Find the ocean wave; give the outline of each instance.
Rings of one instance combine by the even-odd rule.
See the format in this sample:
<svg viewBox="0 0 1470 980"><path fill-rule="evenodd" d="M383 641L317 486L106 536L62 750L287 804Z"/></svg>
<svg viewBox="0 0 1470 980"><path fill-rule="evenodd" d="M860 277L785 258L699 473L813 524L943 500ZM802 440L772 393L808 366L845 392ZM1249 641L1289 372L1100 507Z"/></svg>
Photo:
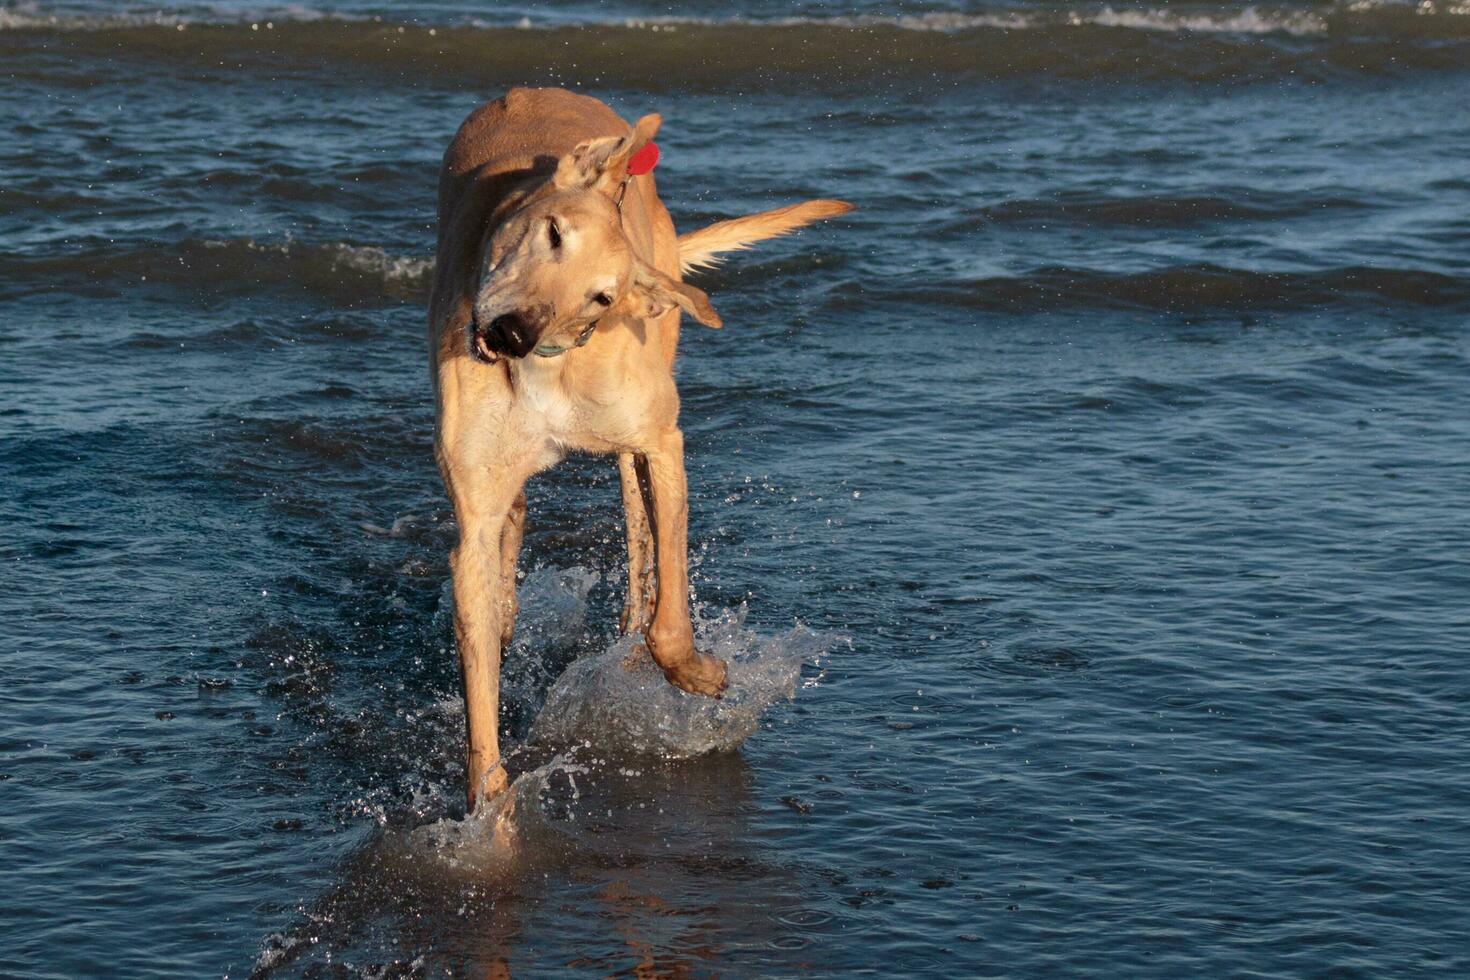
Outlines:
<svg viewBox="0 0 1470 980"><path fill-rule="evenodd" d="M998 312L1029 313L1093 308L1185 313L1214 310L1259 310L1356 305L1365 302L1434 307L1470 306L1470 279L1424 270L1356 266L1310 271L1260 271L1199 264L1135 273L1115 273L1079 268L1042 268L1023 275L925 283L921 291L905 283L881 288L846 282L832 286L827 303L834 310L869 306L875 302L912 303L918 293L926 303Z"/></svg>
<svg viewBox="0 0 1470 980"><path fill-rule="evenodd" d="M1322 213L1373 207L1373 203L1348 191L1296 192L1271 196L1252 189L1211 194L1155 195L1125 196L1084 192L1063 193L1043 198L1006 201L988 206L945 225L946 232L968 232L994 225L1030 225L1054 223L1154 227L1185 227L1204 222L1235 220L1282 220Z"/></svg>
<svg viewBox="0 0 1470 980"><path fill-rule="evenodd" d="M1470 279L1427 269L1349 266L1311 271L1278 271L1232 268L1200 263L1131 273L1068 267L1043 267L1020 275L924 282L921 287L898 279L886 284L843 280L830 287L827 306L837 309L888 301L993 310L1023 312L1084 308L1103 308L1172 311L1350 305L1369 300L1382 303L1445 307L1470 304ZM346 307L425 301L434 266L431 258L397 255L375 246L328 242L189 239L178 243L120 248L96 245L59 255L0 257L0 299L53 291L66 286L87 295L160 287L184 289L211 296L252 295L266 289L298 290L332 299ZM743 288L770 277L759 264L748 275L700 280L710 288ZM1159 216L1145 209L1144 220L1175 220L1178 216L1166 208ZM1137 215L1123 215L1124 221L1139 221Z"/></svg>
<svg viewBox="0 0 1470 980"><path fill-rule="evenodd" d="M263 288L296 288L332 297L350 304L389 301L416 301L425 298L432 274L432 259L395 255L379 247L336 242L311 243L288 239L277 241L190 239L178 243L144 244L122 248L108 244L90 244L59 254L32 256L13 254L0 256L0 295L13 297L70 286L87 293L166 286L195 289L203 293L227 295L256 292Z"/></svg>
<svg viewBox="0 0 1470 980"><path fill-rule="evenodd" d="M363 20L367 18L300 5L268 6L231 12L217 8L185 8L173 10L157 7L117 10L106 13L79 12L49 8L33 1L0 6L0 30L102 31L115 29L161 27L180 29L192 25L246 25L258 29L265 24L308 23L329 20Z"/></svg>
<svg viewBox="0 0 1470 980"><path fill-rule="evenodd" d="M393 76L420 84L439 78L463 84L545 83L575 84L583 79L661 89L726 87L734 80L758 78L764 83L841 84L897 78L1024 77L1237 80L1428 69L1463 70L1470 65L1470 0L1412 5L1352 3L1319 8L1210 5L1104 6L900 15L846 15L773 18L618 18L601 21L548 18L542 21L450 20L443 24L408 24L306 8L268 8L225 16L166 10L98 15L55 13L25 6L0 8L0 50L23 55L28 43L59 43L79 55L287 71L318 70L326 63L358 68L377 81Z"/></svg>
<svg viewBox="0 0 1470 980"><path fill-rule="evenodd" d="M384 16L292 4L228 10L217 7L146 7L103 14L73 12L30 2L0 6L0 30L98 30L157 27L183 29L193 26L243 26L253 31L303 23L337 22L367 24L399 31L467 28L489 30L512 28L527 31L567 28L621 28L659 33L694 27L829 27L853 30L881 29L950 34L982 29L1027 30L1090 26L1171 33L1316 35L1335 31L1400 32L1409 24L1417 25L1411 33L1422 33L1425 25L1440 25L1457 34L1462 31L1452 19L1470 16L1470 0L1346 0L1319 6L1209 3L1159 4L1080 4L1025 10L1010 7L973 11L934 11L905 14L853 14L713 17L666 15L595 18L549 11L534 18L511 13L499 18L476 15L450 16L437 23L398 23Z"/></svg>

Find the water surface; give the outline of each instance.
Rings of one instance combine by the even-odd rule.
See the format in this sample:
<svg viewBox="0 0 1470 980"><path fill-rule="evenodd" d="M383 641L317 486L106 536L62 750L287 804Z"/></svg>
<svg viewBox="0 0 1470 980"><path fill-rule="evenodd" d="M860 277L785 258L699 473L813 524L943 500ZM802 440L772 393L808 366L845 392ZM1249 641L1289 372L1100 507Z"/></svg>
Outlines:
<svg viewBox="0 0 1470 980"><path fill-rule="evenodd" d="M29 4L0 7L0 527L0 835L7 866L0 974L54 976L766 975L1450 976L1470 970L1467 947L1470 472L1470 16L1462 4L797 3L577 3L545 8L345 2L305 6ZM532 483L522 631L507 661L504 725L522 778L504 811L463 819L458 691L445 584L454 524L434 469L423 333L438 155L476 104L521 83L567 85L602 97L627 117L662 112L660 190L681 228L810 196L843 196L861 210L701 275L728 328L685 327L679 369L689 453L694 577L702 636L745 672L725 712L599 667L617 660L622 537L614 466L577 458Z"/></svg>

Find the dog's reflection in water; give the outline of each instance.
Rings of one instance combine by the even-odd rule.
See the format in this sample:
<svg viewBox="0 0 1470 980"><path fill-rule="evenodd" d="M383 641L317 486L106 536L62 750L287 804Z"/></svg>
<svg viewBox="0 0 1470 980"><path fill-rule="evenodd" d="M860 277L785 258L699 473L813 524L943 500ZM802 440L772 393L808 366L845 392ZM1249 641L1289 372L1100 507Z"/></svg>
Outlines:
<svg viewBox="0 0 1470 980"><path fill-rule="evenodd" d="M729 947L764 946L779 928L771 913L794 888L789 874L767 861L748 829L750 775L739 754L729 753L675 763L630 759L545 764L518 777L504 805L466 821L449 821L408 831L383 830L343 863L340 883L311 906L293 933L262 957L254 976L333 974L333 965L349 964L375 976L533 976L564 967L588 975L695 976L718 972Z"/></svg>

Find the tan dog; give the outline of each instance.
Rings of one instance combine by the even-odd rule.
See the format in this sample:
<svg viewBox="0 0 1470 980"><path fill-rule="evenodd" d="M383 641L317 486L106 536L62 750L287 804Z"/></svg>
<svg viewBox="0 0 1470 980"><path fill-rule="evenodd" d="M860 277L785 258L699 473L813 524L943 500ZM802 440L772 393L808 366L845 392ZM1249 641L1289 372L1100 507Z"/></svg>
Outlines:
<svg viewBox="0 0 1470 980"><path fill-rule="evenodd" d="M688 605L686 483L673 368L682 310L709 327L722 326L705 293L680 281L681 270L711 263L713 256L852 209L841 201L814 201L716 224L678 239L650 174L628 177L628 159L654 137L661 118L645 115L632 129L596 99L556 89L516 89L468 116L445 154L439 188L436 274L429 319L431 366L437 403L436 456L458 521L459 541L451 556L456 635L463 678L468 739L467 789L470 808L506 789L497 733L500 656L516 617L515 568L525 522L524 481L573 450L618 454L629 557L629 584L621 629L643 632L649 650L671 684L691 693L716 696L725 686L725 664L696 650Z"/></svg>

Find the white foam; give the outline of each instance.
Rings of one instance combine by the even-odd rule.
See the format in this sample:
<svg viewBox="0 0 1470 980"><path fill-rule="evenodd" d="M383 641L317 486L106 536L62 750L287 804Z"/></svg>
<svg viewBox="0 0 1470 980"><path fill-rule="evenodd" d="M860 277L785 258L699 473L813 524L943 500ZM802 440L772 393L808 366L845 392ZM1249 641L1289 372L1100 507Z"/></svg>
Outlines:
<svg viewBox="0 0 1470 980"><path fill-rule="evenodd" d="M1326 33L1328 29L1327 21L1317 14L1302 12L1284 12L1266 13L1251 5L1231 14L1180 13L1164 8L1116 9L1107 6L1092 16L1073 15L1072 24L1088 23L1100 26L1170 32L1257 34L1284 33L1300 36Z"/></svg>
<svg viewBox="0 0 1470 980"><path fill-rule="evenodd" d="M428 275L433 267L432 259L397 256L377 246L361 246L338 242L312 244L296 241L288 236L284 241L261 243L246 239L242 245L249 251L274 255L298 261L315 258L329 263L332 268L348 270L381 278L385 283L414 280ZM211 241L204 242L207 248L230 248L241 246L241 241Z"/></svg>
<svg viewBox="0 0 1470 980"><path fill-rule="evenodd" d="M325 254L337 265L381 277L385 282L412 281L428 276L433 268L433 259L398 256L376 246L357 246L340 243L321 246Z"/></svg>
<svg viewBox="0 0 1470 980"><path fill-rule="evenodd" d="M680 27L719 27L724 26L747 27L831 27L851 29L894 28L913 31L948 33L982 28L1027 29L1044 22L1038 18L1017 12L1009 11L992 13L933 12L909 15L876 15L792 16L763 19L742 17L720 18L704 18L672 15L659 17L628 18L621 21L620 26L633 29L647 29L655 32L676 30ZM540 26L524 20L519 26L526 28Z"/></svg>
<svg viewBox="0 0 1470 980"><path fill-rule="evenodd" d="M318 243L301 242L287 235L283 240L275 242L258 242L251 239L219 240L203 240L204 248L212 251L237 249L283 261L288 267L330 273L349 272L380 281L386 287L409 287L427 280L433 269L433 259L395 255L378 246L364 246L338 242Z"/></svg>
<svg viewBox="0 0 1470 980"><path fill-rule="evenodd" d="M82 13L48 10L35 2L23 2L0 7L0 29L103 30L123 28L166 27L182 30L192 25L240 26L250 30L273 30L277 23L301 22L306 23L326 20L357 21L365 18L339 12L316 9L299 5L269 6L234 10L218 6L201 8L193 7L171 11L152 7L119 10L105 14Z"/></svg>
<svg viewBox="0 0 1470 980"><path fill-rule="evenodd" d="M1253 6L1219 13L1200 12L1185 14L1163 7L1115 8L1105 6L1091 10L1072 10L1063 14L1008 11L964 13L952 12L931 12L907 15L875 15L795 16L766 19L743 18L705 18L674 16L624 19L618 26L655 31L674 31L681 27L760 26L795 27L832 27L856 30L895 29L918 32L953 33L982 29L1027 30L1060 27L1101 26L1169 32L1194 32L1256 34L1285 33L1300 35L1326 33L1327 21L1320 15L1295 11L1264 11ZM524 19L518 26L527 29L553 26L551 22L536 24ZM477 26L497 26L480 21Z"/></svg>
<svg viewBox="0 0 1470 980"><path fill-rule="evenodd" d="M1256 7L1180 11L1166 6L1112 7L1051 11L932 12L901 15L864 14L821 16L703 18L677 15L600 20L550 15L535 21L525 16L515 21L472 18L436 25L418 23L398 25L399 30L424 31L453 27L532 30L569 27L618 27L670 33L684 27L831 27L853 29L898 29L907 31L949 33L988 28L1020 30L1089 25L1153 31L1301 35L1324 34L1328 29L1327 18L1337 9L1356 11L1394 4L1398 0L1359 0L1342 8L1327 8L1320 12ZM46 11L34 2L0 7L0 29L94 30L129 27L163 26L182 30L191 25L240 26L249 30L274 29L279 24L328 20L384 22L381 17L366 17L296 5L249 8L187 8L175 11L141 9L102 15ZM1464 14L1470 6L1465 0L1424 0L1412 8L1423 14Z"/></svg>
<svg viewBox="0 0 1470 980"><path fill-rule="evenodd" d="M400 539L408 537L420 529L425 520L424 515L414 514L406 514L396 518L390 528L367 521L359 522L358 527L367 533L376 536Z"/></svg>

